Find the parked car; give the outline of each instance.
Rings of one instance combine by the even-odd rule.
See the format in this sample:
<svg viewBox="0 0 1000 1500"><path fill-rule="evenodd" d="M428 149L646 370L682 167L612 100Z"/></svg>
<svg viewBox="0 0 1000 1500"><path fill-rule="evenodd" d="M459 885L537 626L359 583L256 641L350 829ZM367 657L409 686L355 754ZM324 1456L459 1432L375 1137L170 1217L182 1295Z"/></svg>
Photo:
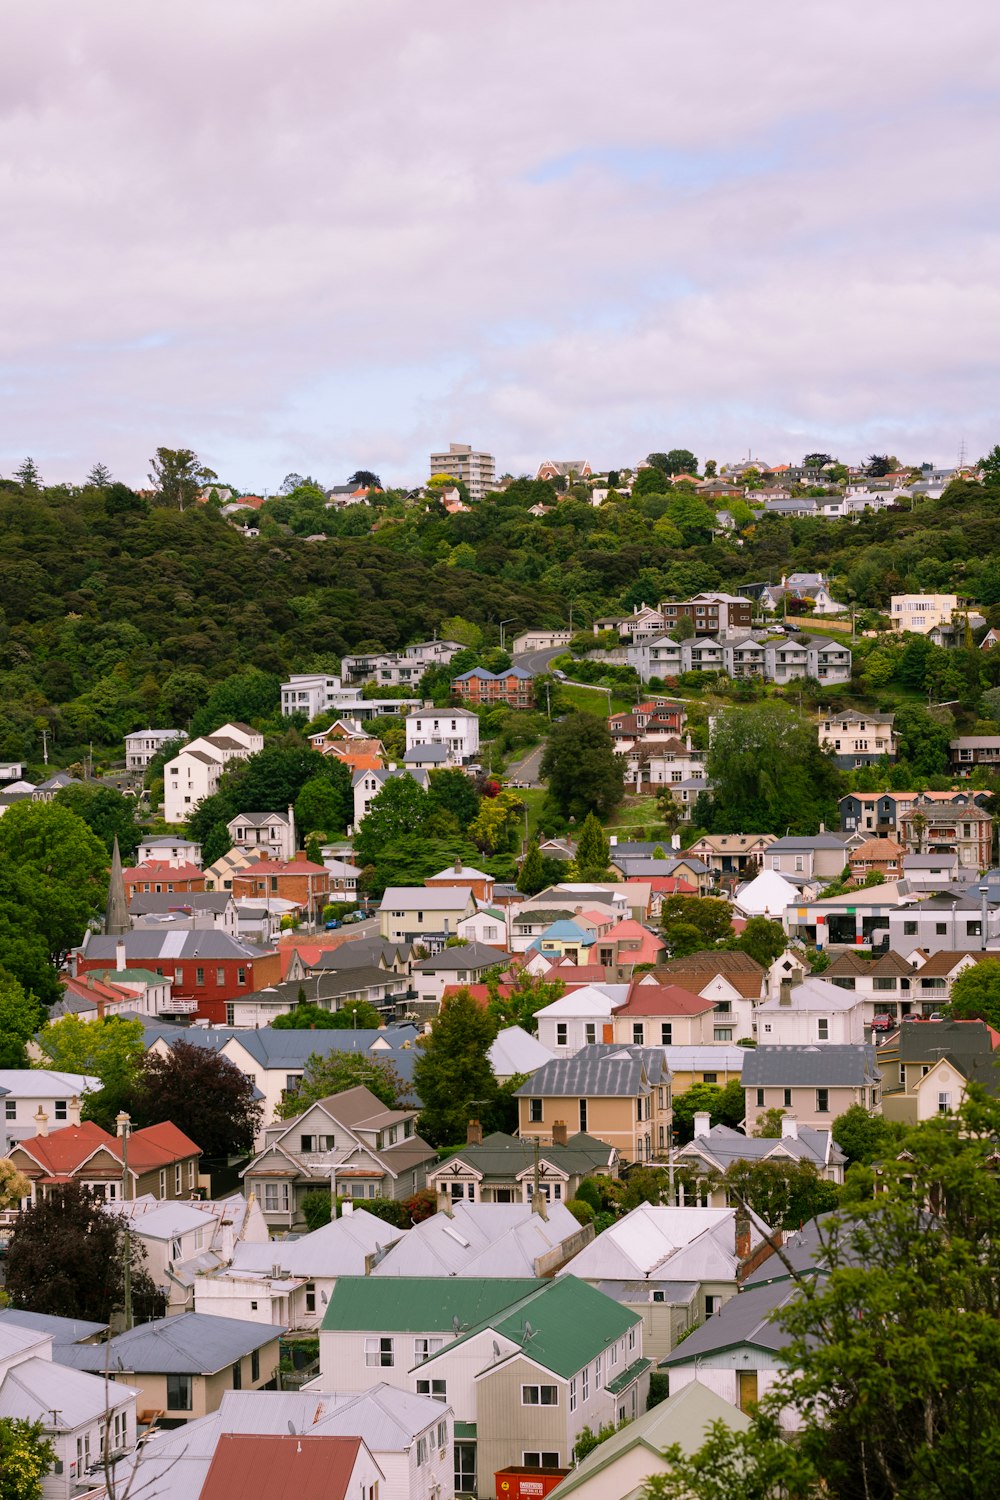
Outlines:
<svg viewBox="0 0 1000 1500"><path fill-rule="evenodd" d="M891 1015L884 1013L874 1015L872 1023L872 1028L873 1032L879 1032L888 1031L894 1028L897 1024L896 1019Z"/></svg>
<svg viewBox="0 0 1000 1500"><path fill-rule="evenodd" d="M324 924L325 930L330 931L337 929L343 925L339 919L331 919Z"/></svg>

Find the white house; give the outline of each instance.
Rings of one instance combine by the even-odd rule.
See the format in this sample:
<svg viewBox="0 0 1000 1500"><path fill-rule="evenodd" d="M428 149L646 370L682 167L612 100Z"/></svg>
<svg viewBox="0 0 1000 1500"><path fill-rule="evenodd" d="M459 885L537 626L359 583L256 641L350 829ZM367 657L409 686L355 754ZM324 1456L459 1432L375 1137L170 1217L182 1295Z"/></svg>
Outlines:
<svg viewBox="0 0 1000 1500"><path fill-rule="evenodd" d="M179 754L164 766L164 814L166 823L174 824L184 823L203 799L215 793L223 771L234 761L246 759L264 748L264 736L243 723L226 723L209 736L199 737L185 745Z"/></svg>
<svg viewBox="0 0 1000 1500"><path fill-rule="evenodd" d="M199 842L180 835L149 838L140 843L135 858L135 864L139 865L156 862L176 868L186 865L192 865L198 868L202 866L201 846Z"/></svg>
<svg viewBox="0 0 1000 1500"><path fill-rule="evenodd" d="M443 746L447 752L447 765L458 766L474 761L479 750L480 738L479 717L472 711L460 708L418 709L409 714L405 720L407 753L423 746Z"/></svg>
<svg viewBox="0 0 1000 1500"><path fill-rule="evenodd" d="M756 1030L758 1045L862 1044L865 1040L865 1014L861 996L823 979L809 977L796 982L793 977L782 981L778 997L766 1001L758 1007Z"/></svg>
<svg viewBox="0 0 1000 1500"><path fill-rule="evenodd" d="M479 983L488 972L508 963L511 955L498 948L476 942L468 942L457 946L445 946L434 955L417 961L412 967L413 987L417 993L421 1015L434 1014L438 1010L446 988Z"/></svg>
<svg viewBox="0 0 1000 1500"><path fill-rule="evenodd" d="M388 767L355 771L352 783L354 806L354 828L356 828L367 814L372 801L377 797L389 780L408 775L425 791L429 785L428 771L421 769L399 768L391 763Z"/></svg>
<svg viewBox="0 0 1000 1500"><path fill-rule="evenodd" d="M340 677L321 674L293 674L288 681L281 684L281 711L284 718L303 713L310 721L320 714L331 710L354 719L371 718L383 713L395 713L420 702L416 699L366 699L360 686L344 686Z"/></svg>
<svg viewBox="0 0 1000 1500"><path fill-rule="evenodd" d="M173 729L148 729L135 731L125 736L126 768L130 770L144 770L167 743L188 738L183 732Z"/></svg>
<svg viewBox="0 0 1000 1500"><path fill-rule="evenodd" d="M751 1287L726 1303L719 1313L689 1335L666 1359L671 1397L693 1381L703 1384L747 1415L786 1371L786 1362L781 1353L789 1339L773 1315L793 1297L800 1295L797 1286L781 1281ZM782 1421L792 1420L786 1408Z"/></svg>
<svg viewBox="0 0 1000 1500"><path fill-rule="evenodd" d="M227 825L233 847L261 858L283 862L292 860L296 852L296 834L293 809L290 805L286 813L274 812L265 813L251 812L237 814Z"/></svg>
<svg viewBox="0 0 1000 1500"><path fill-rule="evenodd" d="M586 985L573 989L536 1013L538 1041L556 1057L572 1056L587 1046L608 1041L615 1006L624 1003L628 996L629 985Z"/></svg>
<svg viewBox="0 0 1000 1500"><path fill-rule="evenodd" d="M55 1129L62 1125L80 1124L80 1105L84 1094L101 1090L101 1080L94 1076L69 1073L44 1068L0 1070L0 1145L5 1135L9 1142L33 1138L38 1132L37 1114L42 1110Z"/></svg>

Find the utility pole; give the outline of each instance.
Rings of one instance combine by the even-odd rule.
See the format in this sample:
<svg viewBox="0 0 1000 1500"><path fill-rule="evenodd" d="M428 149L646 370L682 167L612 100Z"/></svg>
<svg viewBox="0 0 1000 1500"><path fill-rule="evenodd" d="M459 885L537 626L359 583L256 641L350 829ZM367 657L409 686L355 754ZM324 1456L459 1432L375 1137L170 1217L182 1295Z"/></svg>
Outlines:
<svg viewBox="0 0 1000 1500"><path fill-rule="evenodd" d="M132 1300L131 1267L131 1220L126 1212L124 1219L123 1312L125 1331L130 1330L134 1325ZM122 1177L123 1201L127 1208L129 1198L128 1140L131 1129L131 1120L129 1114L123 1111L118 1114L116 1121L122 1144Z"/></svg>
<svg viewBox="0 0 1000 1500"><path fill-rule="evenodd" d="M43 728L41 731L43 742L43 760L44 764L48 765L48 754L47 747L48 737L50 732L47 728Z"/></svg>

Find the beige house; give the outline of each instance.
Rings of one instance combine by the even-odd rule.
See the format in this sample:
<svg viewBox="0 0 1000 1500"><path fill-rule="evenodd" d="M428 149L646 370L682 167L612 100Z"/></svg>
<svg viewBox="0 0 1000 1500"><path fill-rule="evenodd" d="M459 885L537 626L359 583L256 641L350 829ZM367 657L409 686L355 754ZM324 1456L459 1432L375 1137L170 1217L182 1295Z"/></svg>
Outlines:
<svg viewBox="0 0 1000 1500"><path fill-rule="evenodd" d="M519 1111L519 1136L528 1141L536 1139L546 1144L558 1138L559 1127L565 1127L569 1133L582 1132L614 1146L624 1162L648 1161L669 1148L672 1125L671 1081L660 1049L597 1043L570 1057L557 1057L536 1071L516 1092Z"/></svg>
<svg viewBox="0 0 1000 1500"><path fill-rule="evenodd" d="M881 1076L873 1046L828 1043L824 1045L769 1045L750 1050L744 1063L743 1076L746 1104L745 1126L751 1134L760 1116L772 1108L790 1113L798 1123L825 1129L855 1103L876 1114L881 1112Z"/></svg>
<svg viewBox="0 0 1000 1500"><path fill-rule="evenodd" d="M1000 1091L1000 1072L996 1050L1000 1038L984 1021L941 1021L921 1020L903 1024L879 1051L879 1064L883 1074L883 1112L888 1119L912 1125L958 1109L971 1081L977 1082L993 1095Z"/></svg>

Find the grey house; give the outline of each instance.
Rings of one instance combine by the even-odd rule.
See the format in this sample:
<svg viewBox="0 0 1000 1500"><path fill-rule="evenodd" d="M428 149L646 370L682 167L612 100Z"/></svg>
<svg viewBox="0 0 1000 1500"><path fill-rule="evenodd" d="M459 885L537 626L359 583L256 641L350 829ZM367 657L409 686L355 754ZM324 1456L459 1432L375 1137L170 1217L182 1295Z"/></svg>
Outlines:
<svg viewBox="0 0 1000 1500"><path fill-rule="evenodd" d="M868 1044L823 1044L817 1045L766 1045L748 1052L742 1075L746 1104L745 1125L752 1132L760 1115L771 1109L789 1111L798 1124L820 1129L828 1126L851 1106L857 1104L876 1113L880 1111L881 1074L877 1066L874 1047Z"/></svg>

